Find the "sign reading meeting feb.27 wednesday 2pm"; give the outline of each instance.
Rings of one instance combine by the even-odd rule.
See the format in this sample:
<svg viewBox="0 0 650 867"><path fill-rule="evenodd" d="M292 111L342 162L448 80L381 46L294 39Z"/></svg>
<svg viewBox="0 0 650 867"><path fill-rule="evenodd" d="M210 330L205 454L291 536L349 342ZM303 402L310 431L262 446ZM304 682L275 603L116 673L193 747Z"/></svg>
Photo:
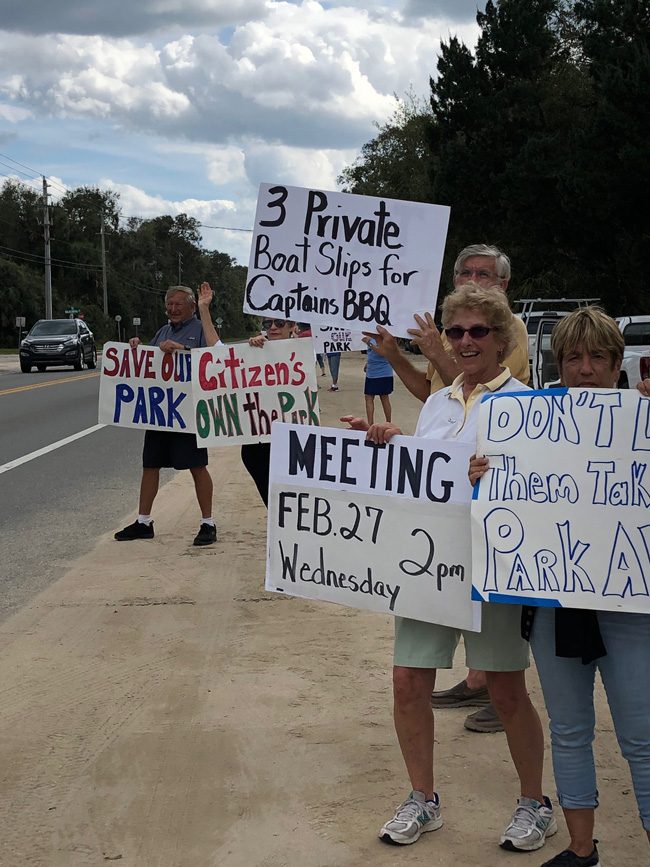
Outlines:
<svg viewBox="0 0 650 867"><path fill-rule="evenodd" d="M489 457L490 469L480 482L472 506L473 582L475 597L498 602L525 602L529 604L650 613L650 399L642 397L635 391L589 388L508 394L484 400L479 413L478 453Z"/></svg>
<svg viewBox="0 0 650 867"><path fill-rule="evenodd" d="M376 325L383 325L395 336L407 336L407 329L414 326L413 315L435 310L450 209L442 206L279 185L261 184L259 192L243 312L351 329L355 331L376 330Z"/></svg>
<svg viewBox="0 0 650 867"><path fill-rule="evenodd" d="M471 602L469 504L471 489L467 477L468 460L473 448L464 444L398 436L380 447L366 440L364 433L347 430L275 424L272 429L268 526L266 590L473 630L480 629L480 606Z"/></svg>

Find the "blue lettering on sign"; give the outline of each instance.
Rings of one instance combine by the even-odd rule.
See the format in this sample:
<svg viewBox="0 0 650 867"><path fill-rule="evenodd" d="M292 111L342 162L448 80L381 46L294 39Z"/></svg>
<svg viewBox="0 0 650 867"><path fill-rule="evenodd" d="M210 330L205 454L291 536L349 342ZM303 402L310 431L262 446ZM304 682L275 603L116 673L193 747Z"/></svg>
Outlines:
<svg viewBox="0 0 650 867"><path fill-rule="evenodd" d="M644 398L639 399L635 420L632 448L633 451L650 451L650 399Z"/></svg>
<svg viewBox="0 0 650 867"><path fill-rule="evenodd" d="M179 407L183 400L187 397L186 393L175 394L173 388L164 389L158 386L145 387L139 385L136 391L126 383L116 385L115 394L114 423L119 423L122 415L122 410L127 407L132 414L131 419L132 423L137 424L154 426L158 428L186 430L187 424L179 411Z"/></svg>
<svg viewBox="0 0 650 867"><path fill-rule="evenodd" d="M544 548L534 553L532 567L527 567L520 552L525 539L524 526L516 514L506 507L496 507L483 518L483 526L486 556L482 591L486 593L500 593L498 575L506 575L506 586L509 591L522 590L543 592L551 589L559 591L560 587L565 593L575 593L578 584L581 591L595 593L594 583L580 561L591 546L579 540L572 540L570 522L555 523L559 539L559 554Z"/></svg>
<svg viewBox="0 0 650 867"><path fill-rule="evenodd" d="M608 570L607 577L603 591L603 596L618 596L623 599L627 594L633 596L649 596L648 585L637 549L625 528L618 522ZM637 528L645 554L646 561L650 566L650 553L649 544L650 540L647 536L650 525L644 525Z"/></svg>

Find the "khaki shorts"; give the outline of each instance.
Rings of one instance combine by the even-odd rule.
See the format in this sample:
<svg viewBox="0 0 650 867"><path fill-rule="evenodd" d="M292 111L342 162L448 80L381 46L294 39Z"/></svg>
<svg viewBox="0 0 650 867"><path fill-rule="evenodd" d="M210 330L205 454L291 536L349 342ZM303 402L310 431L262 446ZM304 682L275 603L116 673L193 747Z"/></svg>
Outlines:
<svg viewBox="0 0 650 867"><path fill-rule="evenodd" d="M394 665L417 668L452 668L455 650L462 635L464 641L467 667L487 671L521 671L529 666L529 644L521 636L521 606L491 603L482 603L482 630L477 633L400 617L395 617Z"/></svg>

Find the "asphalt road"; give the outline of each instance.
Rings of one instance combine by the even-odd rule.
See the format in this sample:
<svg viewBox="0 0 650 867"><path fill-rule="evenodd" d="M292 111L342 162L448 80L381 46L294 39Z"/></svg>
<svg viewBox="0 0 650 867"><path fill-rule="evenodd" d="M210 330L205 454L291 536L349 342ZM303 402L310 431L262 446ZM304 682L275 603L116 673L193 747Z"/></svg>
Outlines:
<svg viewBox="0 0 650 867"><path fill-rule="evenodd" d="M105 427L3 472L4 465L97 425L99 371L48 370L44 373L20 374L17 358L0 357L0 621L64 573L69 563L94 544L98 536L121 528L136 510L141 466L142 431ZM170 470L161 474L161 484L169 480L174 473Z"/></svg>

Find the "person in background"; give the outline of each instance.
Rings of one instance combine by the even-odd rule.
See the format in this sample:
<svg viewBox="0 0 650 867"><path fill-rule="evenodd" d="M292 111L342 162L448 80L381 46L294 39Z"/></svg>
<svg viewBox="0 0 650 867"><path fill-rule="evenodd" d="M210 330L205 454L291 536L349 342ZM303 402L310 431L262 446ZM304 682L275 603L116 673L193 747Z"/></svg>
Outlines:
<svg viewBox="0 0 650 867"><path fill-rule="evenodd" d="M138 519L114 534L117 541L128 541L154 538L154 523L150 513L159 487L160 468L171 467L178 470L189 469L193 477L196 495L201 513L200 528L192 543L197 546L209 545L217 541L217 530L212 514L213 484L207 468L208 458L207 449L198 447L195 434L172 431L146 430L143 451L143 467L140 487ZM166 293L164 302L169 322L158 330L150 345L159 347L162 352L171 353L220 344L219 336L210 317L209 307L213 297L213 292L208 282L200 285L198 304L200 319L195 315L196 306L193 289L185 286L171 286ZM128 341L133 349L142 342L137 336Z"/></svg>
<svg viewBox="0 0 650 867"><path fill-rule="evenodd" d="M241 446L241 456L243 464L256 485L259 494L268 509L270 453L271 446L269 441L262 443L249 443ZM262 349L269 340L289 339L295 335L295 324L292 320L278 319L262 319L261 324L262 330L260 334L249 338L249 345Z"/></svg>
<svg viewBox="0 0 650 867"><path fill-rule="evenodd" d="M374 407L375 397L379 396L386 422L390 422L392 418L392 409L389 395L393 392L393 371L389 362L373 349L373 338L363 338L368 347L365 368L366 375L364 387L364 392L367 422L371 426L374 422Z"/></svg>
<svg viewBox="0 0 650 867"><path fill-rule="evenodd" d="M297 323L294 329L294 337L312 337L312 332L311 325L308 323ZM325 367L324 358L322 353L316 353L315 356L316 360L321 372L320 376L325 376Z"/></svg>
<svg viewBox="0 0 650 867"><path fill-rule="evenodd" d="M339 390L338 382L340 366L341 352L328 352L326 354L332 382L329 388L329 390L334 392Z"/></svg>
<svg viewBox="0 0 650 867"><path fill-rule="evenodd" d="M523 609L522 635L530 640L549 717L553 764L558 796L570 836L569 846L541 867L599 867L600 862L594 834L595 810L599 803L593 749L595 734L594 690L596 671L600 672L621 752L628 762L641 821L650 842L650 641L650 614L540 607ZM624 352L624 339L615 321L597 307L589 306L574 311L559 321L552 332L551 347L564 385L570 388L616 388ZM488 458L475 458L470 463L470 482L480 478L489 468ZM646 396L646 388L638 389Z"/></svg>

